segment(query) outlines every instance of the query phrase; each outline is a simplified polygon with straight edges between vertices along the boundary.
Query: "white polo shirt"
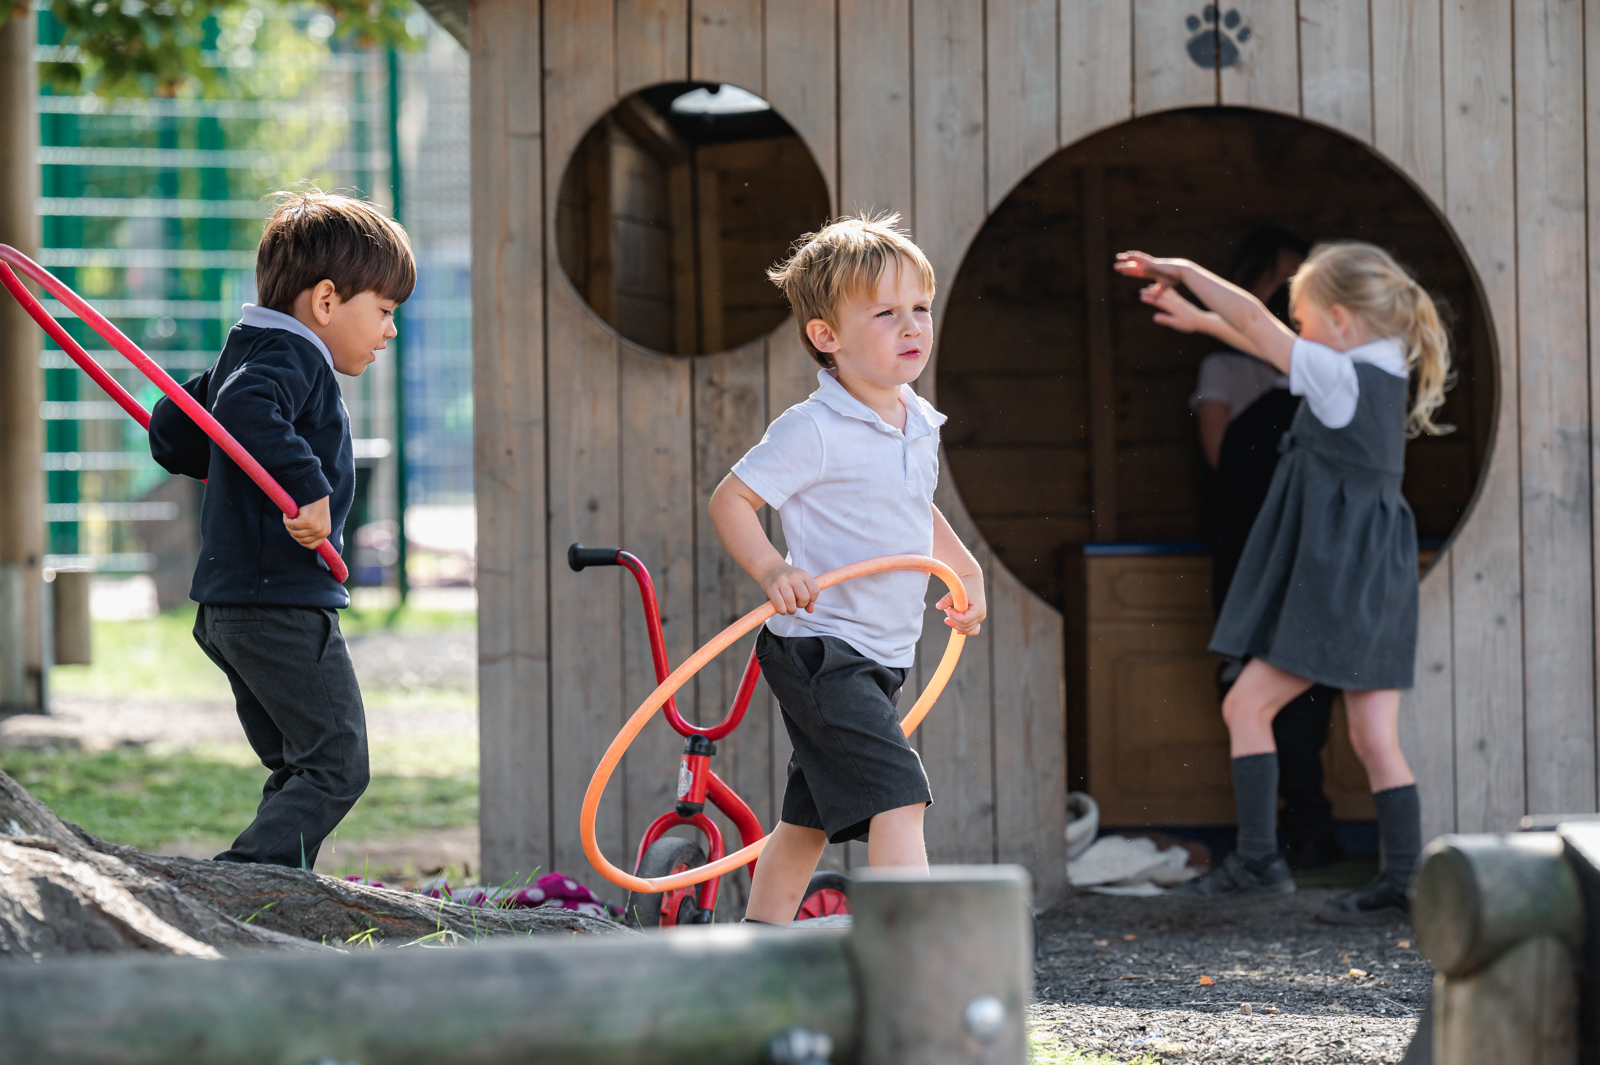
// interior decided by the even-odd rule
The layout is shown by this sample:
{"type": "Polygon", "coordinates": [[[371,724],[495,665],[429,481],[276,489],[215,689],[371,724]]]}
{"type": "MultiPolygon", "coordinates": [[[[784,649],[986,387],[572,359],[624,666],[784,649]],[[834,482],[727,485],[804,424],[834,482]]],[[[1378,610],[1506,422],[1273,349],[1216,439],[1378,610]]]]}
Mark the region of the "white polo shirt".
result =
{"type": "MultiPolygon", "coordinates": [[[[891,554],[931,554],[933,542],[932,500],[938,476],[939,428],[947,419],[908,387],[901,388],[907,415],[905,431],[892,427],[824,370],[818,373],[819,388],[810,397],[779,415],[762,438],[732,469],[733,474],[779,513],[791,564],[815,576],[860,560],[891,554]]],[[[928,574],[903,570],[858,578],[823,591],[813,611],[773,617],[766,627],[777,636],[789,637],[830,635],[843,639],[869,658],[892,667],[911,667],[921,633],[928,574]]]]}
{"type": "Polygon", "coordinates": [[[1355,363],[1369,363],[1396,377],[1407,378],[1409,374],[1404,343],[1394,338],[1379,339],[1340,352],[1315,342],[1299,338],[1292,344],[1289,383],[1291,393],[1303,397],[1314,415],[1329,429],[1342,429],[1353,420],[1359,397],[1359,380],[1355,370],[1355,363]]]}

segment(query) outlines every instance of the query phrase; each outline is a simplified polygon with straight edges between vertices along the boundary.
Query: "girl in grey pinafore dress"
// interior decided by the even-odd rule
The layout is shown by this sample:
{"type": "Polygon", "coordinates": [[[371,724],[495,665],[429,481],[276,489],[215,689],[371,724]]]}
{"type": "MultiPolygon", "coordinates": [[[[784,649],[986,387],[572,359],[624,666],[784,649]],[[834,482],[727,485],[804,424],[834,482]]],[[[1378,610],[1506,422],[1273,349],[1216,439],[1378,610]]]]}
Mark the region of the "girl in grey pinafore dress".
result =
{"type": "Polygon", "coordinates": [[[1413,515],[1400,490],[1404,467],[1407,380],[1368,363],[1354,366],[1359,386],[1355,414],[1347,426],[1331,430],[1303,403],[1279,446],[1281,456],[1266,498],[1249,535],[1210,644],[1211,651],[1240,659],[1258,658],[1307,680],[1344,690],[1404,689],[1412,687],[1418,622],[1417,540],[1413,515]]]}
{"type": "Polygon", "coordinates": [[[1202,898],[1293,892],[1296,886],[1276,842],[1278,764],[1271,724],[1278,711],[1316,682],[1343,690],[1351,734],[1373,789],[1385,870],[1367,886],[1331,900],[1317,916],[1332,923],[1371,923],[1408,915],[1407,887],[1422,841],[1416,783],[1399,745],[1400,690],[1412,686],[1418,622],[1417,544],[1413,514],[1400,491],[1407,432],[1447,432],[1433,422],[1449,373],[1448,339],[1431,299],[1385,251],[1367,243],[1345,242],[1315,248],[1290,283],[1298,338],[1251,295],[1189,261],[1124,252],[1115,265],[1120,274],[1154,281],[1140,296],[1160,310],[1155,321],[1185,331],[1204,331],[1267,362],[1290,377],[1291,391],[1306,398],[1291,424],[1267,496],[1251,528],[1210,645],[1213,652],[1249,660],[1224,699],[1238,824],[1237,849],[1200,878],[1180,886],[1179,893],[1202,898]],[[1210,308],[1203,311],[1177,294],[1180,285],[1210,308]],[[1408,404],[1409,376],[1417,378],[1416,398],[1408,404]]]}

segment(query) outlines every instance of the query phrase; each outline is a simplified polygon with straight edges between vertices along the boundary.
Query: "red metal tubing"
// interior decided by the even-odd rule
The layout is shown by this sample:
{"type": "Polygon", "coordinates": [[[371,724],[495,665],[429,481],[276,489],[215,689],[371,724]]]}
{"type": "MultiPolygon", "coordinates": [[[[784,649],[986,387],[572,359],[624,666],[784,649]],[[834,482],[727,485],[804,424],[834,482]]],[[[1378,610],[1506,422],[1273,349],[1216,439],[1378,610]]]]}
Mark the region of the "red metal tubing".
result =
{"type": "MultiPolygon", "coordinates": [[[[143,407],[113,379],[68,335],[10,270],[15,268],[61,301],[65,306],[123,355],[215,441],[291,520],[299,515],[299,506],[225,428],[156,363],[96,310],[41,266],[11,246],[0,244],[0,281],[39,325],[125,410],[148,430],[150,417],[143,407]]],[[[316,549],[340,584],[349,578],[347,566],[326,539],[316,549]]]]}
{"type": "MultiPolygon", "coordinates": [[[[675,812],[669,812],[657,818],[646,830],[639,846],[634,869],[636,873],[642,863],[645,852],[669,830],[680,825],[688,825],[700,831],[707,839],[707,863],[718,861],[725,855],[725,843],[722,834],[716,824],[703,812],[686,819],[675,812]]],[[[720,877],[713,877],[699,883],[696,892],[696,903],[702,910],[714,911],[720,883],[720,877]]],[[[756,831],[759,838],[760,829],[757,823],[756,831]]]]}
{"type": "MultiPolygon", "coordinates": [[[[729,714],[716,726],[704,727],[691,724],[682,717],[673,697],[663,704],[663,713],[671,727],[682,736],[700,735],[712,740],[720,739],[733,731],[742,720],[759,678],[759,665],[752,651],[729,714]]],[[[632,573],[638,586],[645,616],[654,669],[658,683],[665,682],[670,670],[660,619],[659,605],[652,579],[646,567],[637,557],[626,551],[618,550],[617,562],[632,573]]]]}
{"type": "MultiPolygon", "coordinates": [[[[631,572],[638,586],[645,616],[654,670],[659,685],[671,673],[664,642],[658,602],[652,579],[643,563],[629,552],[618,550],[617,562],[631,572]]],[[[684,720],[676,708],[675,699],[668,699],[662,709],[670,725],[681,735],[688,736],[700,731],[684,720]]]]}
{"type": "Polygon", "coordinates": [[[728,714],[722,722],[715,726],[701,730],[709,739],[718,740],[731,732],[742,722],[760,676],[760,667],[753,647],[740,684],[728,714]]]}
{"type": "Polygon", "coordinates": [[[724,813],[734,824],[740,835],[741,847],[748,847],[760,841],[765,834],[757,817],[748,805],[716,774],[708,771],[709,775],[707,797],[708,801],[724,813]]]}

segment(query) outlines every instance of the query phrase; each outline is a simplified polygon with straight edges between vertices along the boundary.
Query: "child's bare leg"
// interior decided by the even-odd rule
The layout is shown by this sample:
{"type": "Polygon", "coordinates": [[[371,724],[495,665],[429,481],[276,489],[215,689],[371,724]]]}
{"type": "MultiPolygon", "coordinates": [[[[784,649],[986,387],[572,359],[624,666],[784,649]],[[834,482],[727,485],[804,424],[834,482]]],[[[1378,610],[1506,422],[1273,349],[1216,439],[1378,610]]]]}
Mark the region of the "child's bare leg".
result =
{"type": "Polygon", "coordinates": [[[1412,784],[1416,781],[1401,751],[1398,734],[1399,690],[1377,690],[1373,691],[1348,691],[1344,694],[1351,744],[1367,772],[1371,789],[1374,793],[1412,784]]]}
{"type": "Polygon", "coordinates": [[[1252,659],[1244,668],[1223,702],[1222,713],[1230,735],[1230,753],[1233,758],[1276,752],[1272,728],[1272,721],[1281,709],[1311,686],[1311,682],[1258,659],[1252,659]]]}
{"type": "Polygon", "coordinates": [[[756,863],[746,915],[749,920],[784,926],[793,921],[807,886],[827,843],[826,834],[820,830],[802,827],[780,821],[756,863]]]}
{"type": "Polygon", "coordinates": [[[914,804],[882,812],[871,818],[868,842],[868,864],[872,867],[893,867],[928,868],[923,829],[926,804],[919,802],[914,804]]]}
{"type": "Polygon", "coordinates": [[[1366,769],[1376,811],[1383,858],[1383,872],[1367,886],[1331,899],[1319,916],[1333,923],[1354,923],[1395,918],[1409,912],[1406,891],[1423,843],[1418,788],[1400,747],[1398,729],[1400,694],[1398,690],[1346,691],[1344,695],[1351,744],[1366,769]]]}

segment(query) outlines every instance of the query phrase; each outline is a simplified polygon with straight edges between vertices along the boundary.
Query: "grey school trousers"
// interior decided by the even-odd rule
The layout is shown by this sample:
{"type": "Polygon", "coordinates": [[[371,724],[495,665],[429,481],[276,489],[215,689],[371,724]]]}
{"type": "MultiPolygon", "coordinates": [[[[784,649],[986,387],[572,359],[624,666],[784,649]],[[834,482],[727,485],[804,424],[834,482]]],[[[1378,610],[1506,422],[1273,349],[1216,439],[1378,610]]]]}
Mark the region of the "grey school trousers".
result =
{"type": "Polygon", "coordinates": [[[333,608],[200,605],[193,633],[200,648],[225,672],[235,696],[237,712],[249,743],[269,772],[254,822],[215,860],[312,868],[322,843],[368,787],[369,771],[364,709],[354,670],[333,608]]]}

